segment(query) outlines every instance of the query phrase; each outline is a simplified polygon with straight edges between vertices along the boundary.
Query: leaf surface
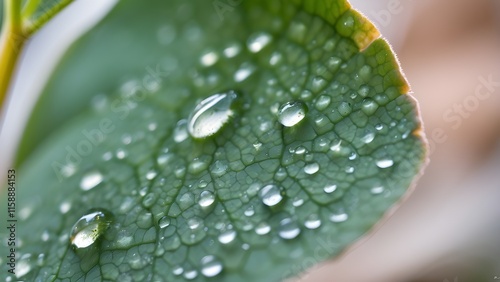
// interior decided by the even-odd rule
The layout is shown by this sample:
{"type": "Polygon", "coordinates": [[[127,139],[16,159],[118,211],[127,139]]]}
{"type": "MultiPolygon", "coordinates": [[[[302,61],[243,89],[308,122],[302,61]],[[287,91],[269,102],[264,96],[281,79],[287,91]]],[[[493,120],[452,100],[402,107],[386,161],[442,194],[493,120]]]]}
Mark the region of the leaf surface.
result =
{"type": "Polygon", "coordinates": [[[151,1],[146,5],[139,1],[121,1],[107,17],[69,50],[44,91],[30,122],[23,147],[25,156],[36,147],[21,169],[18,192],[19,226],[18,237],[22,239],[18,276],[23,279],[88,281],[99,280],[136,281],[210,280],[213,275],[219,281],[277,281],[299,273],[317,263],[336,256],[370,229],[401,198],[420,169],[425,155],[417,113],[406,82],[390,48],[373,26],[342,0],[292,1],[151,1]],[[113,222],[87,250],[74,249],[70,244],[71,228],[88,210],[97,208],[111,211],[113,222]],[[229,108],[204,115],[192,114],[203,99],[230,91],[238,94],[229,108]],[[209,124],[218,125],[207,138],[193,138],[188,134],[186,119],[226,117],[219,125],[220,118],[209,124]],[[289,102],[303,104],[305,117],[293,126],[284,126],[281,112],[289,102]]]}

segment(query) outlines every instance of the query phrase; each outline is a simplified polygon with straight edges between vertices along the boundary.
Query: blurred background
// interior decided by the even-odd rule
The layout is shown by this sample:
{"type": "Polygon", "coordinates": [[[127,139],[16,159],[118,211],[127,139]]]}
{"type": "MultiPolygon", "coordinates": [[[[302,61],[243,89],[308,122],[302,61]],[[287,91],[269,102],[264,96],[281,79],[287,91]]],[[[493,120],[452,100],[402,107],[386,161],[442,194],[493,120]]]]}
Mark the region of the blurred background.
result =
{"type": "MultiPolygon", "coordinates": [[[[376,282],[389,282],[448,281],[453,282],[500,281],[500,0],[443,0],[439,1],[411,0],[351,0],[352,5],[373,21],[394,48],[412,88],[413,96],[418,100],[430,146],[430,162],[411,194],[400,208],[373,232],[336,260],[320,264],[296,279],[301,281],[376,282]]],[[[115,0],[86,0],[75,2],[37,34],[26,46],[11,94],[8,112],[3,112],[0,139],[0,170],[5,172],[12,157],[24,124],[38,94],[59,58],[72,41],[95,24],[115,4],[115,0]]]]}

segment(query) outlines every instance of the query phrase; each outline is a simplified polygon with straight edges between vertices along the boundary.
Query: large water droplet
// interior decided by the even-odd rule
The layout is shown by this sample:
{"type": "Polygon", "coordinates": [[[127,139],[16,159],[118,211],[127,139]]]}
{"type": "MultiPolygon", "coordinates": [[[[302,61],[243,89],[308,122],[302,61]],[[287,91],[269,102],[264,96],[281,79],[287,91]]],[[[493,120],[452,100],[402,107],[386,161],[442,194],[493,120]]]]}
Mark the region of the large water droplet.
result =
{"type": "Polygon", "coordinates": [[[290,218],[286,218],[280,221],[279,229],[278,233],[281,238],[286,239],[293,239],[297,237],[300,233],[300,229],[297,223],[291,219],[290,218]]]}
{"type": "Polygon", "coordinates": [[[297,124],[303,120],[308,110],[307,106],[303,103],[299,101],[294,101],[292,102],[288,102],[284,104],[279,108],[278,113],[278,119],[281,124],[287,127],[291,127],[297,124]]]}
{"type": "Polygon", "coordinates": [[[87,173],[83,176],[80,182],[80,188],[85,191],[91,190],[92,189],[98,185],[103,181],[103,175],[98,171],[93,170],[87,173]]]}
{"type": "Polygon", "coordinates": [[[272,39],[271,35],[265,32],[257,32],[259,33],[252,34],[249,38],[247,44],[248,49],[253,53],[257,53],[259,52],[269,44],[272,40],[272,39]]]}
{"type": "Polygon", "coordinates": [[[206,256],[201,259],[201,266],[202,264],[201,273],[206,277],[213,277],[217,275],[222,271],[223,267],[221,262],[217,260],[214,256],[210,255],[206,256]]]}
{"type": "Polygon", "coordinates": [[[227,92],[215,94],[205,99],[199,103],[189,117],[188,122],[188,130],[192,137],[197,138],[204,138],[212,135],[218,132],[228,121],[233,114],[233,110],[231,108],[234,102],[238,97],[237,93],[231,90],[227,92]]]}
{"type": "Polygon", "coordinates": [[[71,244],[77,248],[85,248],[93,244],[106,230],[112,222],[113,215],[108,211],[104,209],[91,209],[76,222],[71,230],[70,239],[71,244]]]}
{"type": "Polygon", "coordinates": [[[276,185],[272,184],[270,184],[261,188],[260,192],[259,190],[259,195],[263,203],[268,206],[271,207],[275,206],[281,202],[283,198],[280,188],[276,185]]]}

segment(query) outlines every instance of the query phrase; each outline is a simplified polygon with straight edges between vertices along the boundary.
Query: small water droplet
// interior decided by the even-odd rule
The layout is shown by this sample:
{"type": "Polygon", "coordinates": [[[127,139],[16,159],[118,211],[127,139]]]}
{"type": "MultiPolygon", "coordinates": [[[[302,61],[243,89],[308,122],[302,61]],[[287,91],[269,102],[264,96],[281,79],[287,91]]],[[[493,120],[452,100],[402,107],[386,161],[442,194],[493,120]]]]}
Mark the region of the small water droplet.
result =
{"type": "Polygon", "coordinates": [[[345,170],[345,172],[350,174],[354,172],[355,170],[356,169],[352,166],[347,166],[345,170]]]}
{"type": "Polygon", "coordinates": [[[212,165],[210,171],[215,177],[219,177],[225,174],[228,168],[228,166],[224,161],[218,160],[212,165]]]}
{"type": "Polygon", "coordinates": [[[185,119],[183,119],[178,121],[175,128],[173,134],[174,140],[176,143],[180,143],[187,139],[188,137],[188,131],[187,127],[188,125],[188,121],[185,119]]]}
{"type": "Polygon", "coordinates": [[[159,219],[158,224],[160,228],[164,228],[170,225],[170,221],[171,222],[169,217],[167,216],[163,216],[163,217],[159,219]]]}
{"type": "Polygon", "coordinates": [[[375,133],[370,131],[368,131],[361,139],[365,144],[369,144],[370,143],[374,140],[375,136],[375,133]]]}
{"type": "Polygon", "coordinates": [[[337,223],[346,221],[348,219],[348,215],[346,213],[342,212],[340,213],[334,213],[330,216],[330,220],[337,223]]]}
{"type": "Polygon", "coordinates": [[[269,233],[271,230],[271,229],[270,225],[264,222],[260,223],[255,227],[255,230],[256,234],[260,235],[264,235],[269,233]]]}
{"type": "Polygon", "coordinates": [[[222,244],[229,244],[235,240],[237,234],[236,231],[232,230],[228,230],[222,233],[218,236],[218,241],[222,244]]]}
{"type": "Polygon", "coordinates": [[[324,190],[325,193],[332,193],[337,189],[337,185],[327,185],[329,186],[325,186],[323,190],[324,190]]]}
{"type": "Polygon", "coordinates": [[[112,213],[104,209],[91,209],[76,222],[72,228],[70,236],[70,240],[71,244],[77,248],[85,248],[93,244],[106,230],[112,222],[112,213]]]}
{"type": "Polygon", "coordinates": [[[314,77],[312,81],[312,88],[311,90],[316,93],[323,89],[326,86],[327,82],[326,80],[321,77],[314,77]]]}
{"type": "Polygon", "coordinates": [[[116,152],[116,157],[119,159],[123,159],[127,156],[127,152],[126,151],[122,149],[118,149],[116,152]]]}
{"type": "Polygon", "coordinates": [[[146,179],[148,180],[152,180],[156,177],[157,173],[156,171],[152,170],[150,172],[149,170],[146,174],[146,179]]]}
{"type": "Polygon", "coordinates": [[[178,266],[177,266],[173,268],[172,273],[177,276],[182,274],[184,270],[182,267],[178,266]]]}
{"type": "Polygon", "coordinates": [[[85,174],[82,178],[80,182],[80,188],[85,191],[91,190],[92,189],[98,185],[103,181],[103,175],[98,171],[93,170],[85,174]]]}
{"type": "Polygon", "coordinates": [[[378,160],[376,163],[377,167],[384,169],[384,168],[388,168],[392,166],[393,166],[394,162],[393,160],[389,159],[381,159],[383,160],[378,160]]]}
{"type": "Polygon", "coordinates": [[[219,274],[223,269],[222,263],[216,259],[213,255],[209,255],[204,257],[201,259],[201,273],[206,277],[213,277],[219,274]]]}
{"type": "Polygon", "coordinates": [[[272,37],[269,33],[263,32],[257,32],[259,33],[255,33],[250,36],[247,42],[247,48],[253,53],[257,53],[261,51],[264,48],[272,41],[272,37]]]}
{"type": "Polygon", "coordinates": [[[202,193],[201,191],[200,198],[198,203],[201,207],[205,208],[208,207],[213,204],[215,200],[215,196],[213,192],[209,191],[203,191],[202,193]]]}
{"type": "Polygon", "coordinates": [[[294,101],[292,102],[288,102],[284,104],[279,108],[278,113],[278,119],[281,124],[287,127],[291,127],[294,126],[303,120],[308,110],[307,106],[303,103],[299,101],[294,101]]]}
{"type": "Polygon", "coordinates": [[[296,222],[289,218],[286,218],[280,221],[280,223],[278,233],[281,238],[286,239],[293,239],[297,237],[300,233],[300,229],[296,222]]]}
{"type": "Polygon", "coordinates": [[[207,51],[203,53],[203,54],[200,58],[200,62],[203,66],[208,67],[213,65],[218,61],[219,57],[219,56],[216,52],[212,51],[207,51]]]}
{"type": "Polygon", "coordinates": [[[317,214],[312,214],[310,215],[309,215],[304,223],[304,226],[309,229],[316,229],[321,226],[321,220],[317,214]]]}
{"type": "Polygon", "coordinates": [[[251,206],[244,211],[244,215],[248,217],[253,216],[255,214],[255,210],[254,210],[253,206],[251,206]]]}
{"type": "Polygon", "coordinates": [[[283,55],[279,52],[276,51],[272,53],[270,59],[269,58],[269,63],[271,66],[275,66],[281,63],[283,59],[283,55]]]}
{"type": "Polygon", "coordinates": [[[228,58],[232,58],[236,56],[240,53],[241,50],[241,46],[237,43],[233,43],[229,45],[223,50],[223,52],[224,56],[228,58]]]}
{"type": "Polygon", "coordinates": [[[376,187],[372,187],[370,190],[371,193],[374,194],[382,194],[380,193],[384,192],[384,187],[382,186],[374,186],[376,187]]]}
{"type": "Polygon", "coordinates": [[[365,98],[362,105],[362,110],[365,114],[369,116],[374,114],[378,108],[379,107],[377,103],[371,99],[367,98],[365,98]]]}
{"type": "Polygon", "coordinates": [[[311,164],[307,164],[304,168],[304,172],[307,174],[311,175],[317,173],[319,171],[319,167],[320,168],[318,163],[309,163],[311,164]]]}
{"type": "Polygon", "coordinates": [[[15,269],[15,274],[16,278],[20,278],[24,276],[30,272],[32,268],[32,266],[30,262],[31,256],[31,254],[26,254],[22,256],[17,264],[17,269],[15,269]]]}
{"type": "Polygon", "coordinates": [[[240,68],[234,73],[234,77],[235,82],[241,82],[245,80],[254,72],[256,68],[252,65],[247,63],[245,63],[240,66],[240,68]]]}
{"type": "Polygon", "coordinates": [[[71,208],[71,204],[72,203],[64,201],[66,202],[61,203],[60,207],[59,208],[59,209],[62,214],[66,214],[71,208]]]}
{"type": "Polygon", "coordinates": [[[326,95],[321,95],[317,100],[315,104],[316,108],[318,111],[322,111],[324,110],[330,105],[331,101],[331,97],[326,95]]]}
{"type": "Polygon", "coordinates": [[[238,96],[235,91],[230,90],[229,92],[215,94],[205,99],[199,103],[191,114],[188,120],[188,130],[192,137],[197,138],[205,138],[218,132],[228,121],[233,114],[233,110],[231,108],[238,96]]]}
{"type": "Polygon", "coordinates": [[[196,217],[192,217],[194,218],[190,218],[187,223],[188,223],[188,227],[192,230],[195,230],[201,227],[202,225],[202,220],[196,217]]]}
{"type": "Polygon", "coordinates": [[[295,207],[299,207],[303,205],[304,201],[302,198],[297,198],[293,201],[292,205],[295,207]]]}
{"type": "Polygon", "coordinates": [[[264,204],[270,207],[276,206],[278,204],[283,200],[283,196],[281,195],[281,191],[279,187],[276,185],[272,184],[268,184],[261,188],[259,192],[259,196],[264,204]]]}
{"type": "Polygon", "coordinates": [[[188,279],[189,280],[195,279],[198,275],[198,272],[195,270],[190,270],[185,272],[184,273],[184,278],[188,279]]]}

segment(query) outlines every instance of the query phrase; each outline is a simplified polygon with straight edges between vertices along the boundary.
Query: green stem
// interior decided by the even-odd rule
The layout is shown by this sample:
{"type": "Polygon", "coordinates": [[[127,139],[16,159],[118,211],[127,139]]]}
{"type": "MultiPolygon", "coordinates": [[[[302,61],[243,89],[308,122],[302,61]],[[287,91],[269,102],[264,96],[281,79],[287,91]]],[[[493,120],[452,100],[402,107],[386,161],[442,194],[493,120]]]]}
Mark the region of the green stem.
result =
{"type": "Polygon", "coordinates": [[[30,36],[52,18],[60,11],[70,4],[74,0],[61,0],[55,5],[46,11],[35,20],[33,21],[28,20],[30,19],[26,19],[26,23],[24,27],[24,34],[28,37],[30,36]]]}
{"type": "Polygon", "coordinates": [[[4,0],[5,6],[5,11],[3,27],[0,39],[0,109],[2,108],[12,75],[15,66],[25,40],[22,30],[21,19],[21,0],[4,0]]]}

